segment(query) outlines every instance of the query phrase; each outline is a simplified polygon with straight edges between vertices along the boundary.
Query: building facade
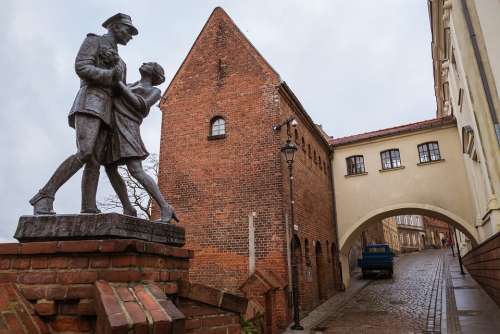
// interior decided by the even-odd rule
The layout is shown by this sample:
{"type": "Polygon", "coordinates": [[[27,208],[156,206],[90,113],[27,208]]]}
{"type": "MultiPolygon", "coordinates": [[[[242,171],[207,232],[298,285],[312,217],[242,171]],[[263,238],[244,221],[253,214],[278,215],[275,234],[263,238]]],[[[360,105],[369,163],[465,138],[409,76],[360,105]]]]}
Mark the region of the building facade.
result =
{"type": "Polygon", "coordinates": [[[253,297],[266,315],[267,327],[273,332],[286,327],[292,316],[291,285],[291,256],[298,258],[299,268],[300,306],[303,312],[309,311],[335,292],[339,285],[337,238],[335,226],[329,143],[322,132],[313,122],[287,85],[246,38],[222,8],[215,8],[163,96],[160,105],[163,115],[160,155],[159,185],[161,190],[176,209],[181,222],[186,228],[187,246],[195,252],[190,272],[190,280],[253,297]],[[291,221],[288,166],[280,150],[288,138],[298,147],[293,164],[294,202],[294,222],[291,221]],[[294,127],[283,123],[292,116],[298,124],[294,127]],[[293,234],[296,238],[295,249],[291,247],[293,234]],[[272,127],[283,124],[279,130],[272,127]],[[263,281],[276,283],[269,286],[263,281]]]}
{"type": "Polygon", "coordinates": [[[434,218],[424,216],[422,218],[424,226],[425,234],[425,248],[444,248],[448,246],[451,240],[451,234],[452,228],[446,223],[434,218]]]}
{"type": "Polygon", "coordinates": [[[403,215],[394,217],[397,225],[401,250],[402,254],[403,253],[423,250],[425,246],[425,233],[423,220],[421,215],[403,215]]]}
{"type": "Polygon", "coordinates": [[[432,50],[438,118],[342,138],[329,137],[314,123],[292,91],[221,8],[216,8],[206,23],[159,103],[163,114],[160,153],[159,186],[175,208],[187,232],[187,246],[196,252],[190,271],[190,279],[250,297],[265,316],[266,327],[271,332],[282,330],[292,320],[291,269],[292,258],[298,258],[300,307],[305,314],[348,282],[355,254],[368,240],[360,234],[366,227],[372,230],[375,239],[389,243],[394,250],[403,252],[437,246],[447,232],[437,224],[407,224],[404,217],[427,216],[458,228],[470,247],[476,246],[500,230],[500,209],[497,197],[500,190],[500,171],[498,111],[499,41],[495,36],[500,24],[493,13],[499,13],[500,3],[487,0],[428,0],[432,34],[432,50]],[[293,216],[291,210],[288,167],[280,150],[287,140],[297,146],[293,168],[293,216]]]}
{"type": "Polygon", "coordinates": [[[397,255],[400,251],[400,247],[398,231],[398,227],[393,216],[382,220],[380,222],[367,226],[361,235],[363,245],[376,244],[386,243],[397,255]]]}
{"type": "Polygon", "coordinates": [[[500,2],[487,0],[429,0],[428,4],[431,23],[432,41],[432,53],[434,72],[434,84],[437,106],[437,117],[453,115],[457,121],[464,162],[467,172],[467,180],[472,190],[476,214],[474,223],[481,243],[479,247],[474,247],[459,236],[457,242],[463,253],[468,252],[464,260],[469,271],[500,305],[500,278],[496,270],[483,268],[494,268],[500,256],[492,250],[492,246],[500,241],[500,92],[500,40],[498,36],[500,29],[500,2]]]}
{"type": "Polygon", "coordinates": [[[500,40],[497,35],[500,30],[500,21],[497,16],[500,11],[500,2],[485,0],[428,0],[431,21],[432,41],[432,53],[438,118],[452,114],[456,119],[467,175],[467,181],[471,186],[476,214],[475,223],[481,242],[500,231],[500,111],[499,89],[500,81],[500,40]]]}

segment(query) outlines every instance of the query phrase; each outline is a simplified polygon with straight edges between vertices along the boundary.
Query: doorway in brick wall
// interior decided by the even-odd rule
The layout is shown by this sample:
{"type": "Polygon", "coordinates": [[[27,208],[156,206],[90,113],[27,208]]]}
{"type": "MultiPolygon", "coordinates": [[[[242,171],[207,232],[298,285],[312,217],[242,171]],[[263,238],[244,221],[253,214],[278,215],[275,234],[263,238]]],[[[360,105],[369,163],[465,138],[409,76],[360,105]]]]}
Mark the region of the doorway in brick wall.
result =
{"type": "Polygon", "coordinates": [[[318,299],[320,300],[325,299],[325,294],[323,290],[324,288],[323,280],[324,276],[323,258],[323,254],[321,244],[318,240],[315,243],[315,248],[316,270],[316,279],[317,283],[318,299]]]}

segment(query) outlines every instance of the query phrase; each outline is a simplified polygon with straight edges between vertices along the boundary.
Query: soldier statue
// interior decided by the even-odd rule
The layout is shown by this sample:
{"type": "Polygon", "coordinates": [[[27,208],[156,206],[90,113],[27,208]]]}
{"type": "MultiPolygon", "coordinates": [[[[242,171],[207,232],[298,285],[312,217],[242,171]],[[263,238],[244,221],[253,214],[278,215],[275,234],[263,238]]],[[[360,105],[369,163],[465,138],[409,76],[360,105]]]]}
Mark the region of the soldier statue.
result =
{"type": "MultiPolygon", "coordinates": [[[[66,159],[56,170],[45,186],[29,201],[34,208],[34,214],[55,214],[53,207],[54,197],[58,189],[78,171],[84,166],[82,181],[82,191],[81,213],[100,213],[96,205],[96,195],[101,163],[105,160],[107,141],[111,129],[113,100],[118,91],[121,83],[125,83],[126,73],[126,65],[118,54],[117,44],[126,45],[139,31],[133,26],[130,16],[118,13],[105,21],[102,26],[107,29],[107,33],[101,36],[89,33],[80,48],[75,61],[75,70],[81,81],[80,87],[69,115],[69,125],[76,130],[76,136],[77,152],[66,159]]],[[[124,214],[136,216],[136,211],[127,199],[122,202],[124,214]]],[[[111,173],[110,180],[114,188],[119,188],[122,181],[116,179],[117,173],[111,173]]]]}

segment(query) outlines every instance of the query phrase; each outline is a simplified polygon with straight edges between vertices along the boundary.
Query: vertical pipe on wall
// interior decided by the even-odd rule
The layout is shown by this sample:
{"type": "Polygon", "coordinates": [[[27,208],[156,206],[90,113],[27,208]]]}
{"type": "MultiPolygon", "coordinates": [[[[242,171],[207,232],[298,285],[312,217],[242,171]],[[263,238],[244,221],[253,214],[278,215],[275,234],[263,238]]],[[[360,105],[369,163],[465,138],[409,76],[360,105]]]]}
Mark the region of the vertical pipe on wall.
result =
{"type": "Polygon", "coordinates": [[[330,146],[329,168],[330,174],[329,176],[332,194],[332,208],[333,220],[332,224],[334,225],[335,229],[335,236],[336,240],[335,245],[335,257],[336,265],[338,269],[338,274],[339,290],[344,292],[345,288],[343,279],[342,266],[340,259],[340,253],[339,236],[337,216],[335,189],[334,177],[333,168],[333,163],[334,155],[333,146],[330,146]]]}

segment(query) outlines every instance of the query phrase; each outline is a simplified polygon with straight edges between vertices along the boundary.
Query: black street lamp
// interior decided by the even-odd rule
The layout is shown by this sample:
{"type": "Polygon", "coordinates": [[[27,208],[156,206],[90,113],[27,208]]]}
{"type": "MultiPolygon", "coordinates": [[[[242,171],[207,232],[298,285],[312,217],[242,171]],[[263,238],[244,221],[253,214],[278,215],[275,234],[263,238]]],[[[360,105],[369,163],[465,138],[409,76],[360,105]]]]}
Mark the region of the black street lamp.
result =
{"type": "Polygon", "coordinates": [[[294,325],[290,328],[293,330],[302,330],[304,329],[300,324],[299,300],[298,273],[298,260],[295,253],[295,247],[297,247],[297,238],[294,220],[294,208],[293,185],[293,163],[295,152],[297,151],[297,147],[291,141],[290,136],[281,148],[281,152],[283,153],[288,164],[289,175],[290,209],[290,219],[293,232],[292,237],[292,244],[294,248],[291,252],[292,274],[292,293],[293,301],[294,321],[294,325]]]}
{"type": "Polygon", "coordinates": [[[459,243],[458,242],[456,229],[454,226],[454,231],[456,247],[457,251],[458,258],[461,272],[462,275],[465,275],[464,269],[463,268],[462,259],[460,251],[459,243]]]}

